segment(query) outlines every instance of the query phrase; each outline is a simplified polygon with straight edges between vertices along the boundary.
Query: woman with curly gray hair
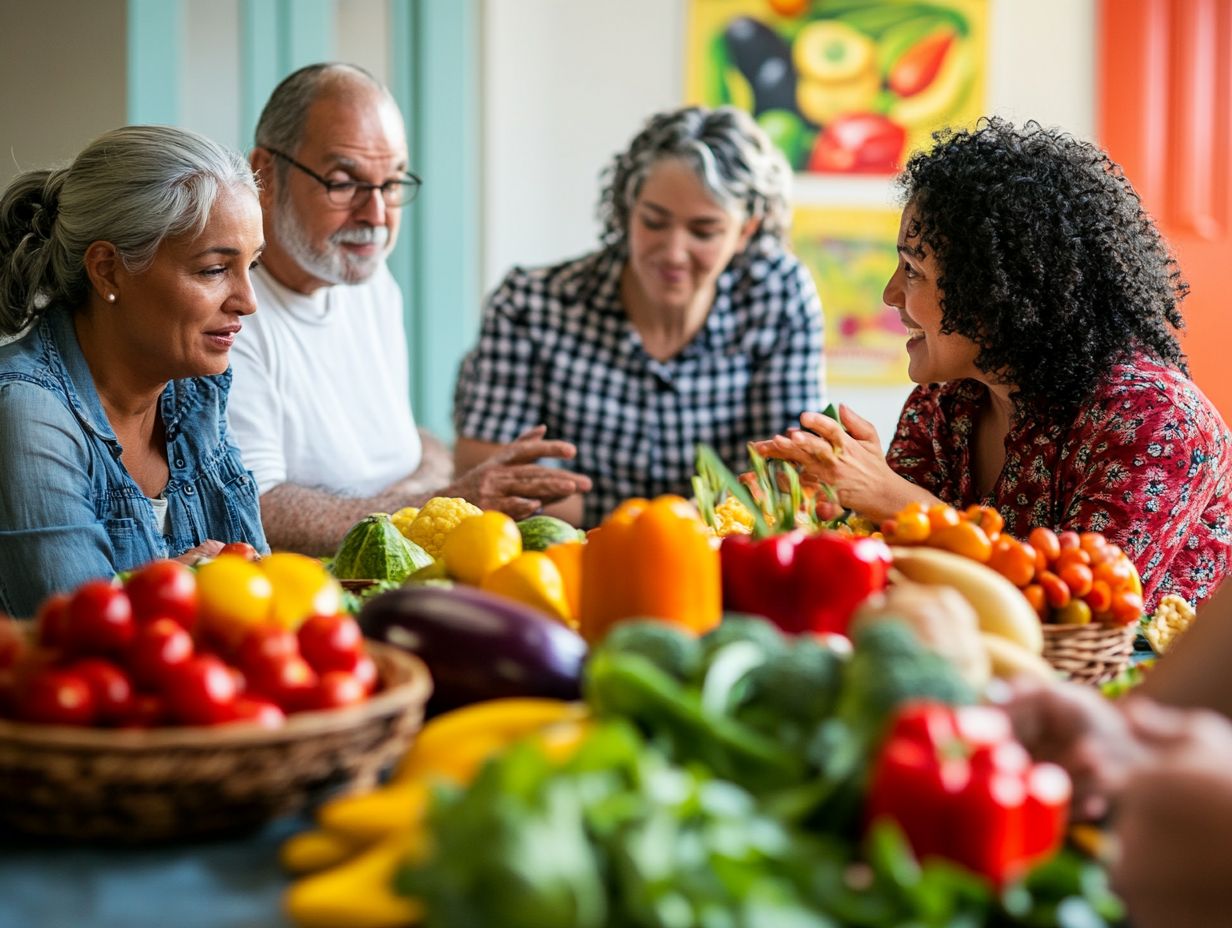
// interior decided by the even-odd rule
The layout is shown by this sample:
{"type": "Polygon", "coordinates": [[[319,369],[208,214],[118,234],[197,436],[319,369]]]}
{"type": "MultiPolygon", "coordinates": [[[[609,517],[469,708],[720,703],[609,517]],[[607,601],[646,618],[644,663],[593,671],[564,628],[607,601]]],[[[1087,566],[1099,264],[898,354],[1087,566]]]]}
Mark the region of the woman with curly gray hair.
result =
{"type": "Polygon", "coordinates": [[[786,250],[791,173],[784,158],[747,114],[733,108],[688,107],[654,115],[606,171],[598,211],[602,226],[601,249],[565,263],[537,269],[514,268],[488,300],[479,343],[463,362],[455,391],[456,467],[462,472],[537,424],[578,449],[568,466],[592,478],[593,491],[553,506],[553,512],[583,527],[595,524],[624,498],[672,493],[689,496],[696,444],[709,443],[731,467],[743,467],[749,439],[788,427],[804,410],[823,406],[822,317],[815,286],[805,267],[786,250]]]}
{"type": "Polygon", "coordinates": [[[230,378],[228,355],[244,317],[256,310],[249,272],[263,246],[261,215],[252,174],[243,158],[192,132],[161,126],[129,126],[103,134],[64,169],[29,171],[12,182],[0,198],[0,333],[14,339],[0,349],[0,611],[29,617],[48,595],[164,557],[191,559],[218,552],[224,542],[245,542],[264,550],[255,487],[228,435],[225,414],[230,378]]]}
{"type": "MultiPolygon", "coordinates": [[[[913,154],[899,179],[905,201],[897,244],[899,263],[883,293],[906,327],[910,378],[918,384],[906,403],[888,454],[870,424],[843,407],[841,424],[815,412],[801,418],[802,428],[758,444],[760,452],[797,461],[808,476],[834,487],[840,504],[879,521],[910,505],[994,506],[1004,519],[1006,532],[1023,540],[1035,526],[1068,533],[1100,532],[1127,552],[1141,575],[1144,599],[1111,604],[1116,614],[1132,620],[1171,592],[1196,605],[1211,595],[1228,571],[1232,529],[1228,496],[1232,442],[1222,417],[1190,378],[1174,331],[1183,324],[1178,307],[1187,290],[1174,258],[1122,169],[1099,148],[1059,130],[989,118],[970,130],[938,132],[934,149],[913,154]]],[[[1106,608],[1096,565],[1094,589],[1077,592],[1106,608]]]]}

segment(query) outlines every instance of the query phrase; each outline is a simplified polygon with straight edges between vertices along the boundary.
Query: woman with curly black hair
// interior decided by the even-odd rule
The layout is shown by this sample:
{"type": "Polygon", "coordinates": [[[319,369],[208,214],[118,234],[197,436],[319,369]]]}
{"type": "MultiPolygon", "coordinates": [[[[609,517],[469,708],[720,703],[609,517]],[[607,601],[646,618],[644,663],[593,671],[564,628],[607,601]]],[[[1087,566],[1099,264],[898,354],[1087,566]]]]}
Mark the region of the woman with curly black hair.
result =
{"type": "Polygon", "coordinates": [[[989,117],[971,131],[941,131],[932,150],[913,154],[899,180],[905,201],[897,244],[899,263],[883,294],[908,329],[909,376],[918,385],[908,399],[887,454],[870,424],[844,407],[841,424],[816,412],[801,416],[802,428],[757,444],[761,453],[797,461],[807,476],[833,486],[842,505],[879,521],[910,503],[995,506],[1020,540],[1035,526],[1103,533],[1129,553],[1142,577],[1147,608],[1169,592],[1196,603],[1208,598],[1228,570],[1232,527],[1226,495],[1232,450],[1224,420],[1191,380],[1174,331],[1183,325],[1178,306],[1188,290],[1175,261],[1120,167],[1097,147],[1056,130],[989,117]]]}

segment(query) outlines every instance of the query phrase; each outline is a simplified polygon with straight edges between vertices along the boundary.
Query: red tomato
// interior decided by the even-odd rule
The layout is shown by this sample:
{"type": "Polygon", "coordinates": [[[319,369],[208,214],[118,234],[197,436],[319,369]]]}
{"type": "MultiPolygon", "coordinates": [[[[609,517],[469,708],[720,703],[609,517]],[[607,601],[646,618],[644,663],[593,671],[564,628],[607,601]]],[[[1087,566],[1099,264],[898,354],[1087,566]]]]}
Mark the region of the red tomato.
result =
{"type": "Polygon", "coordinates": [[[230,720],[236,695],[235,682],[226,664],[220,659],[211,655],[195,656],[174,672],[168,674],[164,681],[164,691],[173,717],[180,723],[190,725],[214,725],[230,720]]]}
{"type": "Polygon", "coordinates": [[[272,624],[256,626],[248,630],[240,644],[236,655],[239,666],[248,673],[252,673],[274,662],[300,654],[300,648],[295,633],[281,626],[272,624]]]}
{"type": "Polygon", "coordinates": [[[1137,622],[1143,614],[1144,605],[1141,595],[1128,590],[1113,592],[1110,610],[1116,624],[1127,626],[1137,622]]]}
{"type": "Polygon", "coordinates": [[[363,654],[363,636],[357,622],[347,614],[310,616],[297,630],[299,649],[312,668],[319,673],[335,670],[351,672],[363,654]]]}
{"type": "Polygon", "coordinates": [[[1081,545],[1081,540],[1080,536],[1076,531],[1069,530],[1058,533],[1057,538],[1060,551],[1064,551],[1080,549],[1081,545]]]}
{"type": "Polygon", "coordinates": [[[19,693],[18,713],[23,720],[36,723],[85,726],[92,724],[95,718],[95,702],[90,686],[81,676],[70,671],[48,667],[38,670],[24,680],[19,693]]]}
{"type": "Polygon", "coordinates": [[[1050,571],[1045,571],[1036,578],[1036,582],[1043,588],[1048,605],[1053,609],[1059,609],[1068,604],[1071,598],[1071,592],[1067,584],[1055,574],[1050,571]]]}
{"type": "Polygon", "coordinates": [[[102,658],[92,657],[79,660],[68,669],[85,680],[91,691],[95,706],[95,715],[98,722],[105,724],[122,723],[131,717],[134,704],[134,687],[129,677],[117,664],[102,658]]]}
{"type": "Polygon", "coordinates": [[[1036,554],[1033,548],[1008,535],[1000,535],[992,544],[992,550],[988,563],[990,567],[1012,582],[1015,586],[1022,587],[1030,583],[1036,572],[1036,554]]]}
{"type": "Polygon", "coordinates": [[[318,682],[318,675],[300,655],[296,653],[278,658],[269,658],[248,669],[249,685],[252,693],[268,697],[286,712],[293,712],[303,708],[318,682]]]}
{"type": "Polygon", "coordinates": [[[351,673],[338,670],[332,670],[323,674],[305,701],[305,708],[317,710],[325,710],[360,704],[366,699],[367,693],[364,684],[351,673]]]}
{"type": "Polygon", "coordinates": [[[1056,559],[1060,553],[1060,547],[1059,540],[1055,532],[1046,527],[1040,526],[1031,530],[1028,537],[1028,542],[1043,559],[1045,565],[1056,559]]]}
{"type": "Polygon", "coordinates": [[[128,666],[136,681],[143,687],[157,690],[161,689],[168,677],[179,671],[194,655],[195,648],[192,638],[185,629],[172,619],[164,618],[139,627],[128,652],[128,666]]]}
{"type": "Polygon", "coordinates": [[[379,686],[379,673],[376,664],[368,654],[362,654],[351,672],[353,676],[360,680],[369,694],[373,693],[379,686]]]}
{"type": "Polygon", "coordinates": [[[1091,589],[1083,598],[1090,607],[1093,613],[1098,614],[1105,612],[1110,608],[1112,601],[1112,592],[1107,582],[1096,578],[1093,583],[1091,589]]]}
{"type": "Polygon", "coordinates": [[[1037,577],[1037,582],[1031,583],[1022,590],[1023,594],[1042,621],[1046,620],[1048,613],[1048,606],[1047,597],[1043,588],[1039,583],[1037,577]]]}
{"type": "Polygon", "coordinates": [[[47,647],[57,648],[62,647],[65,641],[68,617],[68,605],[71,597],[66,593],[58,593],[47,598],[40,606],[36,615],[39,643],[47,647]]]}
{"type": "Polygon", "coordinates": [[[139,623],[150,622],[158,618],[173,618],[190,633],[197,620],[197,592],[195,575],[192,569],[179,561],[163,559],[148,563],[131,575],[124,587],[131,601],[135,620],[139,623]]]}
{"type": "Polygon", "coordinates": [[[249,561],[255,561],[259,559],[259,554],[255,547],[246,542],[232,542],[223,545],[219,553],[222,554],[236,554],[244,558],[249,561]]]}
{"type": "Polygon", "coordinates": [[[241,695],[236,697],[232,707],[232,722],[243,723],[253,723],[266,728],[278,728],[286,723],[286,714],[273,702],[264,698],[246,695],[241,695]]]}
{"type": "Polygon", "coordinates": [[[66,650],[80,654],[112,654],[122,652],[132,642],[136,628],[130,601],[124,590],[105,580],[93,580],[82,585],[71,595],[62,645],[66,650]]]}
{"type": "Polygon", "coordinates": [[[1065,583],[1074,597],[1083,597],[1092,590],[1094,576],[1090,567],[1080,563],[1070,563],[1059,569],[1058,575],[1065,583]]]}

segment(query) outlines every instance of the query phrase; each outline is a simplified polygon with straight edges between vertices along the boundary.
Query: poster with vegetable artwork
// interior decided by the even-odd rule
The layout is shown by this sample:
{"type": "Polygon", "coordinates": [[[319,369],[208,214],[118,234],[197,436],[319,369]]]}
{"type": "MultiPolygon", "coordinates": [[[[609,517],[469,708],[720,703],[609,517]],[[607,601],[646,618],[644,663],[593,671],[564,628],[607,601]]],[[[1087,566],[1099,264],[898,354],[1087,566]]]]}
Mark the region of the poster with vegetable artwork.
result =
{"type": "Polygon", "coordinates": [[[943,125],[968,125],[984,113],[988,0],[690,0],[686,83],[688,100],[710,106],[730,104],[750,111],[785,154],[796,171],[824,174],[893,174],[910,151],[928,144],[931,132],[943,125]]]}
{"type": "Polygon", "coordinates": [[[791,236],[793,251],[810,270],[816,283],[825,316],[825,353],[829,385],[888,386],[907,384],[906,333],[897,310],[885,306],[880,297],[897,264],[896,245],[900,212],[896,209],[795,207],[791,236]]]}

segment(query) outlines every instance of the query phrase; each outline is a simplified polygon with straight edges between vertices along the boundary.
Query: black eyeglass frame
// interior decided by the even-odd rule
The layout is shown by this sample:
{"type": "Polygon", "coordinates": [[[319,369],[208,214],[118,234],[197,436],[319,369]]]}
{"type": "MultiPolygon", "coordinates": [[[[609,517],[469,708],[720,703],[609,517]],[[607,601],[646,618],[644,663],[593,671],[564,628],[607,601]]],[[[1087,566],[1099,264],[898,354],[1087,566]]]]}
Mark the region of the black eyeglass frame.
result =
{"type": "Polygon", "coordinates": [[[322,185],[326,191],[327,198],[332,205],[340,209],[344,208],[355,209],[365,204],[374,191],[380,191],[386,208],[395,209],[412,203],[422,185],[422,179],[410,171],[403,171],[403,178],[378,184],[356,180],[346,181],[329,181],[292,157],[278,150],[262,146],[273,155],[284,160],[322,185]],[[389,203],[388,194],[397,191],[410,191],[403,193],[404,198],[396,203],[389,203]],[[334,195],[350,189],[350,197],[346,203],[338,203],[334,195]]]}

